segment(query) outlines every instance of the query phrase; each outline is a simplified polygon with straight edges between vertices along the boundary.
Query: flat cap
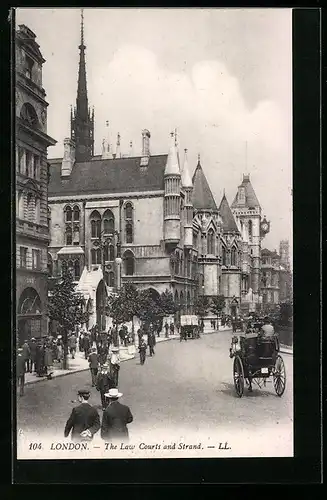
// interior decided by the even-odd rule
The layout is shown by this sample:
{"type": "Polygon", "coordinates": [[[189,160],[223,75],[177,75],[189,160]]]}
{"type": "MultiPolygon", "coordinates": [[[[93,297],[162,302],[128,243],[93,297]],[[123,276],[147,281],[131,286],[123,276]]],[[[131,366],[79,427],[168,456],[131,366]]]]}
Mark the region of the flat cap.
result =
{"type": "Polygon", "coordinates": [[[83,396],[85,395],[88,396],[90,395],[90,391],[87,389],[81,389],[79,390],[78,391],[78,395],[83,396]]]}

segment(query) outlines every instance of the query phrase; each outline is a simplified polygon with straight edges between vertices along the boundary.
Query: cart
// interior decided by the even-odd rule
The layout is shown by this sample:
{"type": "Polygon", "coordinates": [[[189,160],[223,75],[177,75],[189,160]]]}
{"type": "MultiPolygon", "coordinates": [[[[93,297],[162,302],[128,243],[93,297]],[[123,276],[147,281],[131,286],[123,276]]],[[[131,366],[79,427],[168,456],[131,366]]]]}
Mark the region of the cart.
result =
{"type": "Polygon", "coordinates": [[[256,332],[251,332],[238,337],[233,335],[230,351],[230,358],[233,358],[233,372],[234,384],[236,392],[239,397],[243,396],[245,384],[248,384],[250,391],[252,388],[252,382],[256,384],[259,388],[265,387],[268,379],[272,380],[275,391],[280,398],[284,393],[286,385],[286,371],[284,362],[282,357],[279,353],[279,342],[277,336],[265,338],[256,332]]]}
{"type": "Polygon", "coordinates": [[[187,340],[187,338],[196,339],[194,338],[199,338],[199,332],[198,317],[194,315],[183,315],[182,314],[180,324],[181,322],[181,329],[180,333],[181,339],[187,340]]]}

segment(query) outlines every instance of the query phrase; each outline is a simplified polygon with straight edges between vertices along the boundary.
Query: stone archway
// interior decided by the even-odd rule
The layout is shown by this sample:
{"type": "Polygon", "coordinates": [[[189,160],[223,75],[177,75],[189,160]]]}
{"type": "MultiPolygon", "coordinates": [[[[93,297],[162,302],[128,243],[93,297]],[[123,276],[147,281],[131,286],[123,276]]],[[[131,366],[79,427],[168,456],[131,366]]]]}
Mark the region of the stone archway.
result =
{"type": "Polygon", "coordinates": [[[98,327],[100,332],[106,329],[106,316],[105,312],[107,293],[105,284],[103,278],[99,283],[96,292],[96,323],[98,327]]]}
{"type": "Polygon", "coordinates": [[[33,287],[26,287],[23,291],[20,296],[18,303],[17,316],[17,325],[18,329],[17,334],[17,342],[21,345],[25,340],[29,340],[33,337],[37,338],[42,336],[41,330],[42,304],[38,293],[33,287]]]}

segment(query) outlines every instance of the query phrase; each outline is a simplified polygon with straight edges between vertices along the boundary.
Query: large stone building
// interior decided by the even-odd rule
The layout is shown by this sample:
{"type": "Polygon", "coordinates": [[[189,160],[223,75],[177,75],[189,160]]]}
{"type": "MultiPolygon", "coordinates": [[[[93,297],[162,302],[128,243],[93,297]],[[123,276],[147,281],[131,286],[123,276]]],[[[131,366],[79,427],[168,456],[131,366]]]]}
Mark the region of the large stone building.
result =
{"type": "Polygon", "coordinates": [[[42,66],[45,62],[35,40],[36,36],[27,26],[21,25],[16,33],[16,192],[16,268],[17,336],[18,343],[29,337],[45,335],[47,331],[47,250],[49,240],[47,194],[48,188],[48,174],[47,151],[48,146],[54,145],[56,141],[47,135],[47,108],[48,104],[45,99],[46,95],[42,85],[42,66]]]}
{"type": "Polygon", "coordinates": [[[280,250],[279,254],[275,251],[277,250],[271,251],[265,248],[261,253],[262,258],[261,275],[261,291],[263,299],[263,310],[267,311],[271,309],[275,309],[280,304],[285,302],[292,301],[292,277],[289,256],[289,243],[286,239],[280,242],[280,250]]]}
{"type": "MultiPolygon", "coordinates": [[[[64,140],[64,157],[50,160],[49,206],[51,211],[50,229],[51,235],[48,257],[50,274],[55,277],[60,275],[63,265],[73,269],[78,290],[83,293],[86,307],[90,314],[89,325],[106,326],[103,311],[106,296],[130,280],[140,289],[151,289],[154,295],[169,289],[181,307],[181,314],[194,313],[194,303],[199,294],[211,297],[223,294],[226,300],[226,313],[237,314],[240,310],[242,301],[250,285],[244,276],[253,275],[253,284],[260,270],[260,239],[257,234],[261,219],[260,206],[249,207],[235,201],[233,207],[239,222],[238,226],[224,194],[218,209],[199,159],[192,177],[186,149],[181,159],[176,133],[171,133],[169,151],[162,155],[152,155],[150,145],[151,133],[146,129],[141,132],[142,147],[139,155],[134,155],[132,146],[127,154],[121,153],[119,133],[115,153],[108,137],[103,142],[102,155],[94,155],[94,112],[88,107],[85,59],[84,29],[82,20],[76,107],[72,110],[70,137],[64,140]],[[244,229],[243,220],[246,209],[246,220],[253,219],[253,233],[250,241],[243,242],[244,229]],[[244,260],[243,252],[250,246],[253,259],[244,260]]],[[[254,291],[259,296],[258,285],[254,291]]]]}
{"type": "Polygon", "coordinates": [[[269,232],[270,224],[265,217],[262,218],[261,207],[251,183],[249,175],[243,175],[243,182],[238,186],[238,191],[232,204],[231,209],[234,216],[243,241],[242,247],[241,283],[242,305],[243,311],[254,311],[261,309],[262,297],[260,290],[261,256],[261,242],[265,235],[269,232]]]}

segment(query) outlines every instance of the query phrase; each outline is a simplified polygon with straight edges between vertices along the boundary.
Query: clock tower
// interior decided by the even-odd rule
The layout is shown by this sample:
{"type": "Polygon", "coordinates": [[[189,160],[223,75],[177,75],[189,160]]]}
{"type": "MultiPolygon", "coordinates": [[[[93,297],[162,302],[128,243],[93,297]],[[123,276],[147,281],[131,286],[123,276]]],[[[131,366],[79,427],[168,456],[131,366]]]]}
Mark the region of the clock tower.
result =
{"type": "Polygon", "coordinates": [[[249,311],[254,310],[259,307],[260,301],[260,282],[261,260],[261,240],[269,231],[270,224],[266,219],[261,217],[261,207],[251,183],[249,175],[243,175],[243,179],[231,207],[232,212],[235,218],[243,240],[242,287],[241,285],[242,297],[242,301],[248,303],[249,311]]]}

